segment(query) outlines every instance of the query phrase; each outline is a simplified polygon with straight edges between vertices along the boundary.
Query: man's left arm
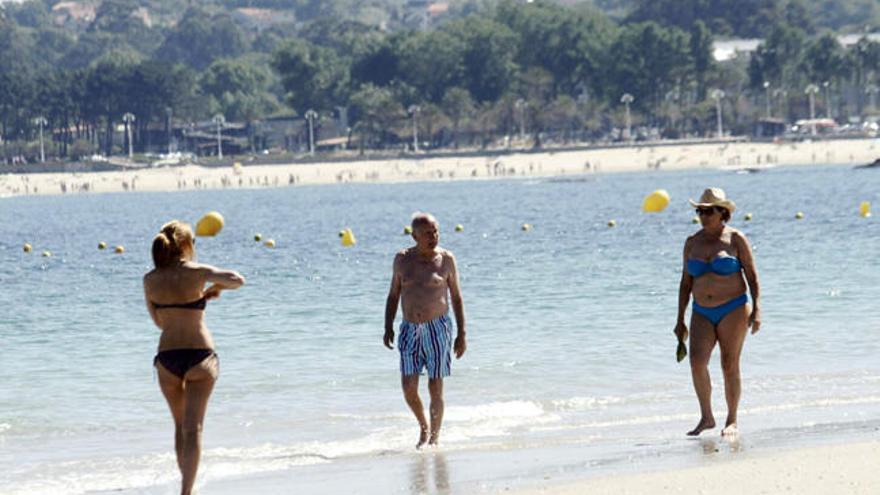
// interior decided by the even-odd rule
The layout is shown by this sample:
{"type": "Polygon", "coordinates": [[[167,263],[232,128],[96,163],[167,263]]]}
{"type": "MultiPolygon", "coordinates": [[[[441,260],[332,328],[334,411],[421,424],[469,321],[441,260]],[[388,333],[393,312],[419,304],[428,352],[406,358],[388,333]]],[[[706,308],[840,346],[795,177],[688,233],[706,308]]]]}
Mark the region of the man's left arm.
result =
{"type": "Polygon", "coordinates": [[[454,344],[454,350],[457,358],[461,358],[465,352],[467,347],[466,340],[466,326],[463,299],[461,294],[458,271],[456,261],[454,255],[448,251],[449,267],[450,267],[447,278],[447,283],[450,291],[451,301],[456,320],[457,334],[454,344]]]}

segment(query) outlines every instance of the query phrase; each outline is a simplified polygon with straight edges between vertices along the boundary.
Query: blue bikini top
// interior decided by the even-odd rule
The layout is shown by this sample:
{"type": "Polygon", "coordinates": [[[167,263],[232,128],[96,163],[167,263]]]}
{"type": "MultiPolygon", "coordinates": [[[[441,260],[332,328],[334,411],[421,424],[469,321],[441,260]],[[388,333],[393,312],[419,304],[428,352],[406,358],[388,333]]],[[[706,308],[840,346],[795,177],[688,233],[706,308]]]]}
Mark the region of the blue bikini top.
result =
{"type": "Polygon", "coordinates": [[[687,272],[694,277],[699,277],[709,272],[724,276],[738,273],[742,267],[738,258],[734,256],[718,256],[710,262],[706,262],[698,259],[689,259],[687,262],[687,272]]]}

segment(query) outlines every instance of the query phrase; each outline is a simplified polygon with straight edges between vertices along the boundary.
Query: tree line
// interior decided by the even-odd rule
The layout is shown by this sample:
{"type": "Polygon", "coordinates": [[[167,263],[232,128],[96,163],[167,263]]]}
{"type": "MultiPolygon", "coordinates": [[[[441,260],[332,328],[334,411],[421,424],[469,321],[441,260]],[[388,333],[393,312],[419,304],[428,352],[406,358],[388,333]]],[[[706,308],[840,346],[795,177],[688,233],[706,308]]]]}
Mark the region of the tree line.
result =
{"type": "MultiPolygon", "coordinates": [[[[660,129],[664,136],[702,135],[714,129],[715,109],[709,90],[717,88],[725,91],[725,124],[742,133],[769,107],[772,114],[790,119],[807,115],[807,84],[823,85],[838,118],[863,115],[875,100],[880,73],[880,43],[864,38],[851,47],[843,47],[832,32],[817,30],[801,1],[694,2],[707,7],[690,17],[673,16],[672,1],[637,2],[624,20],[615,20],[589,5],[568,6],[538,1],[461,2],[442,21],[428,29],[405,28],[403,13],[397,12],[397,30],[344,15],[365,2],[299,1],[298,18],[250,29],[227,8],[191,6],[174,22],[157,29],[133,0],[104,0],[89,23],[78,28],[57,28],[47,2],[32,1],[0,10],[0,153],[35,156],[34,143],[43,117],[56,156],[69,157],[114,152],[113,131],[128,111],[136,116],[132,135],[139,150],[150,145],[150,128],[207,120],[219,112],[228,120],[248,123],[283,114],[302,116],[310,109],[319,113],[319,124],[345,112],[350,128],[346,130],[364,148],[399,146],[417,127],[420,138],[430,147],[487,146],[527,133],[531,142],[598,139],[623,126],[622,94],[632,95],[633,123],[660,129]],[[718,63],[711,52],[716,36],[746,25],[765,26],[766,37],[754,53],[718,63]]],[[[160,16],[173,14],[159,2],[145,2],[160,16]]],[[[229,8],[242,4],[272,7],[272,2],[227,2],[229,8]]]]}

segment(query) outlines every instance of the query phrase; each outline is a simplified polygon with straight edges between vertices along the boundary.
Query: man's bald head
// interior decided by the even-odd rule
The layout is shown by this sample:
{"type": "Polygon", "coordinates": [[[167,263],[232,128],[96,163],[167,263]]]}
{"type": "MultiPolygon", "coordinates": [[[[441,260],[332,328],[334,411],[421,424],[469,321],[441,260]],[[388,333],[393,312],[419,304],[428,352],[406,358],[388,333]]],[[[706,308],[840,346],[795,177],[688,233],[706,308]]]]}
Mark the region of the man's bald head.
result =
{"type": "Polygon", "coordinates": [[[417,212],[413,214],[411,223],[411,227],[415,232],[419,227],[428,226],[438,226],[438,223],[436,219],[432,214],[425,212],[417,212]]]}

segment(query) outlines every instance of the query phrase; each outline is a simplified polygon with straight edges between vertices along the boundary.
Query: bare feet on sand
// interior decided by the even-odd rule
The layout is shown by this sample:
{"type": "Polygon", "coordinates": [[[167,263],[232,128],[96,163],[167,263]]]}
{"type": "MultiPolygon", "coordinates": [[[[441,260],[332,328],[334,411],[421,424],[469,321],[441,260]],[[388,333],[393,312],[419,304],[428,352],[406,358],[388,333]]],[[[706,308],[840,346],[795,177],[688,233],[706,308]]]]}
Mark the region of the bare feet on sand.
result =
{"type": "Polygon", "coordinates": [[[738,435],[738,428],[736,422],[729,423],[722,431],[720,436],[724,437],[734,437],[738,435]]]}
{"type": "Polygon", "coordinates": [[[418,442],[416,446],[416,449],[420,449],[427,443],[428,439],[428,430],[427,426],[423,426],[421,430],[418,442]]]}
{"type": "Polygon", "coordinates": [[[715,428],[716,424],[714,418],[703,418],[694,429],[686,433],[689,436],[696,436],[700,435],[703,430],[715,428]]]}
{"type": "Polygon", "coordinates": [[[439,442],[439,432],[436,432],[432,433],[428,442],[428,446],[434,447],[438,446],[439,442]]]}

